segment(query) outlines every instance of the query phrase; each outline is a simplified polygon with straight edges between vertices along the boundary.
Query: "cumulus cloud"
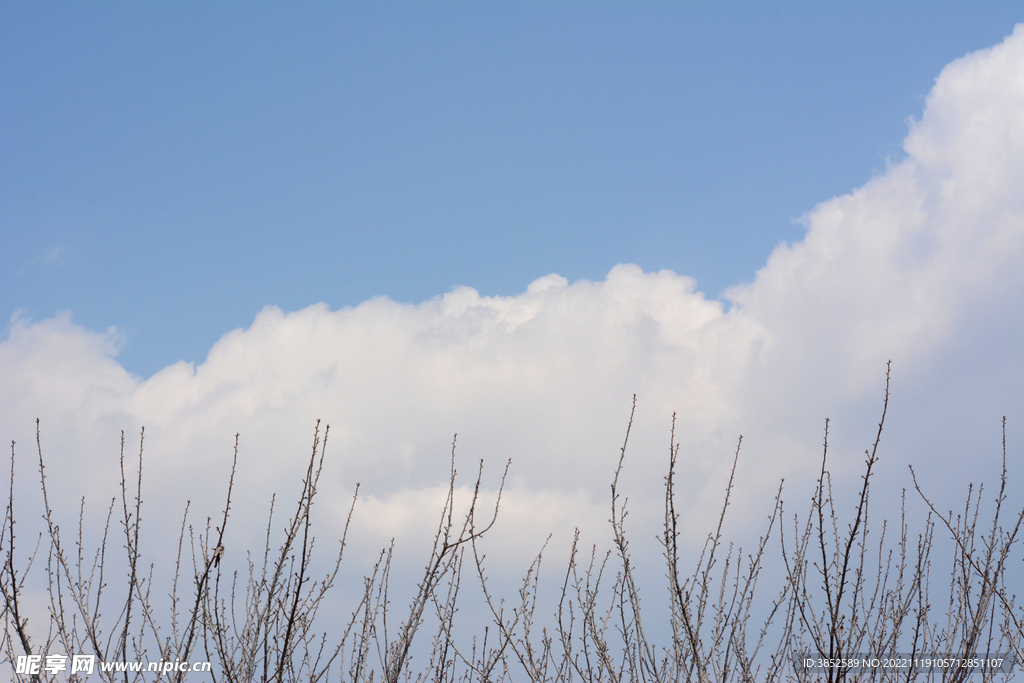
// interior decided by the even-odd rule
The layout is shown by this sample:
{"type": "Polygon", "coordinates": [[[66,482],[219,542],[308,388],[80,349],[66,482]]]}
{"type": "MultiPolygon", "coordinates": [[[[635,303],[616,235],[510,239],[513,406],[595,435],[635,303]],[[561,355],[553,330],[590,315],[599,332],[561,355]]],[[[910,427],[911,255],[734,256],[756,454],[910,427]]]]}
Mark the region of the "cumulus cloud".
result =
{"type": "MultiPolygon", "coordinates": [[[[267,306],[247,328],[226,333],[201,364],[177,363],[146,379],[130,375],[116,362],[117,331],[95,332],[75,325],[67,314],[34,323],[16,314],[0,347],[0,433],[26,446],[34,441],[34,419],[40,416],[53,484],[73,501],[87,489],[109,493],[122,428],[137,449],[137,430],[145,424],[150,505],[180,506],[184,498],[202,501],[200,515],[217,513],[236,431],[241,433],[238,522],[243,533],[260,534],[268,492],[296,489],[316,417],[331,425],[325,492],[332,519],[342,519],[355,482],[363,483],[355,525],[366,538],[418,538],[431,524],[446,486],[453,433],[462,483],[471,485],[479,458],[487,461],[483,487],[493,493],[507,458],[513,461],[503,501],[505,552],[532,554],[549,531],[567,535],[576,525],[600,535],[608,491],[635,392],[638,402],[624,484],[640,517],[657,515],[673,412],[684,474],[683,509],[691,535],[700,535],[716,511],[738,434],[746,434],[737,505],[739,516],[756,511],[784,475],[799,482],[818,463],[821,424],[826,416],[847,420],[837,431],[837,467],[853,467],[870,438],[881,400],[886,360],[895,361],[893,461],[958,466],[965,449],[939,425],[984,424],[984,432],[997,434],[999,414],[1019,422],[1024,264],[1024,29],[1022,24],[1000,45],[965,56],[944,68],[904,143],[905,156],[856,191],[821,203],[806,215],[804,240],[776,248],[750,283],[730,289],[724,301],[705,298],[694,279],[668,271],[644,272],[635,265],[616,265],[602,282],[569,282],[554,273],[535,280],[519,295],[489,298],[466,286],[414,306],[377,298],[336,311],[321,303],[292,313],[267,306]]],[[[976,472],[999,452],[971,452],[976,472]]]]}

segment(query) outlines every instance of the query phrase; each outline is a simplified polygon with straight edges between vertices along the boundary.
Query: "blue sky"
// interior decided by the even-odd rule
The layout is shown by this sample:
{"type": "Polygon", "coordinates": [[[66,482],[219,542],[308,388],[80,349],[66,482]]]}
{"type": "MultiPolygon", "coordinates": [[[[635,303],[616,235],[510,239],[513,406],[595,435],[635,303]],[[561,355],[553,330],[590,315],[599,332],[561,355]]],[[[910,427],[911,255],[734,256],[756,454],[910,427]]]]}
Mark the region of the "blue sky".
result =
{"type": "MultiPolygon", "coordinates": [[[[219,516],[237,433],[239,464],[224,566],[245,572],[245,549],[262,547],[270,494],[295,495],[317,418],[332,428],[316,514],[319,538],[340,538],[353,489],[360,483],[345,569],[357,582],[394,538],[397,572],[421,568],[448,485],[453,434],[460,473],[486,462],[481,491],[491,501],[504,463],[512,461],[487,557],[503,594],[514,599],[530,561],[550,537],[546,558],[561,567],[574,540],[607,548],[608,493],[634,396],[637,404],[622,480],[645,595],[664,595],[658,545],[670,428],[679,447],[681,535],[695,553],[717,521],[738,438],[744,437],[726,528],[730,542],[757,538],[783,479],[787,514],[802,512],[817,482],[826,417],[837,510],[850,510],[877,426],[891,360],[891,397],[872,490],[873,529],[899,518],[910,465],[939,509],[960,508],[969,482],[991,499],[1003,465],[1002,417],[1006,416],[1007,507],[1020,511],[1024,456],[1024,25],[1020,4],[883,4],[496,4],[1,4],[0,17],[0,313],[10,321],[0,342],[0,438],[14,449],[20,520],[41,521],[40,501],[20,493],[39,473],[34,451],[38,418],[50,499],[62,525],[101,528],[110,498],[118,495],[120,438],[145,432],[146,559],[160,572],[171,568],[186,500],[193,520],[219,516]]],[[[921,530],[928,509],[912,492],[905,500],[909,528],[921,530]]],[[[468,501],[474,488],[460,477],[455,499],[468,501]]]]}
{"type": "Polygon", "coordinates": [[[421,302],[465,284],[485,295],[513,295],[546,273],[599,281],[619,262],[688,275],[712,298],[732,284],[751,281],[777,243],[803,237],[797,219],[821,201],[848,192],[901,158],[908,117],[918,117],[941,67],[967,52],[998,43],[1023,16],[1018,3],[905,3],[474,3],[360,4],[3,3],[0,12],[0,313],[42,320],[66,310],[86,329],[120,329],[122,367],[145,378],[179,359],[200,363],[224,332],[248,325],[265,304],[292,311],[320,301],[339,309],[381,294],[402,302],[421,302]]]}

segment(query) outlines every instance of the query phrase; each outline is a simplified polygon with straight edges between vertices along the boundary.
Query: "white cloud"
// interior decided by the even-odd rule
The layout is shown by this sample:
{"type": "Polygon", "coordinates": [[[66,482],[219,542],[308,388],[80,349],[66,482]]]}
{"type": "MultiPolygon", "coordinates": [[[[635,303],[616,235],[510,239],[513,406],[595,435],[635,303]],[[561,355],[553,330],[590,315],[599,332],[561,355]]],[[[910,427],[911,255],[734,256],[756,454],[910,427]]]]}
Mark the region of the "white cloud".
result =
{"type": "MultiPolygon", "coordinates": [[[[226,333],[199,366],[180,362],[147,379],[130,376],[116,361],[116,332],[96,333],[74,325],[68,315],[34,323],[16,315],[0,348],[0,435],[18,440],[22,459],[30,456],[35,416],[40,416],[53,483],[73,501],[86,490],[108,493],[119,431],[146,425],[148,504],[179,508],[186,497],[200,501],[198,515],[217,513],[235,432],[242,433],[237,526],[258,535],[264,514],[252,514],[274,489],[286,497],[296,488],[315,417],[331,424],[325,492],[334,518],[340,517],[356,480],[366,494],[356,518],[358,533],[378,544],[433,523],[439,492],[447,480],[451,436],[458,431],[460,470],[470,477],[479,458],[487,459],[486,487],[491,493],[506,459],[512,458],[505,553],[536,552],[547,528],[564,536],[577,524],[593,529],[605,523],[607,492],[634,392],[640,400],[624,484],[641,521],[659,505],[671,413],[678,412],[677,436],[683,445],[683,506],[693,532],[702,533],[717,507],[737,435],[746,434],[736,511],[755,511],[783,474],[800,480],[817,458],[823,417],[836,417],[837,467],[849,466],[873,433],[887,358],[895,361],[893,476],[902,477],[906,461],[954,466],[963,447],[935,425],[979,424],[980,433],[993,433],[1003,412],[1020,422],[1024,243],[1024,24],[1001,45],[968,55],[944,69],[904,144],[907,157],[850,194],[824,202],[807,214],[805,240],[776,248],[753,282],[728,292],[731,308],[702,296],[692,278],[620,264],[601,282],[569,282],[555,274],[536,279],[521,295],[487,298],[466,287],[414,306],[379,298],[334,312],[322,303],[290,314],[268,306],[247,329],[226,333]]],[[[996,450],[970,454],[990,465],[996,450]]]]}
{"type": "Polygon", "coordinates": [[[49,249],[45,250],[33,260],[33,263],[45,265],[49,264],[64,265],[66,251],[63,244],[59,244],[49,249]]]}

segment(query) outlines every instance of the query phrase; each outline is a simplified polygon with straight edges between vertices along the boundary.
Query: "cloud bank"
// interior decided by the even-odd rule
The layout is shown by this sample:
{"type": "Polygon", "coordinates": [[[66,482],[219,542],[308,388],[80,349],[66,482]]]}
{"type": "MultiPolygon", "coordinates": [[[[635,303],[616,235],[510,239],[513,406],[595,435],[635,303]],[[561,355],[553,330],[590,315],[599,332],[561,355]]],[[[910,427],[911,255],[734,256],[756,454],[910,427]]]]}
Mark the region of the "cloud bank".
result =
{"type": "Polygon", "coordinates": [[[83,329],[67,313],[39,322],[15,315],[0,348],[0,436],[17,441],[21,460],[34,456],[34,419],[40,417],[51,482],[75,509],[79,495],[110,496],[122,428],[135,451],[139,427],[146,426],[148,504],[177,513],[186,498],[194,499],[204,516],[219,511],[235,432],[241,433],[238,528],[259,534],[270,490],[288,495],[297,485],[317,417],[331,425],[325,513],[337,522],[357,481],[363,486],[355,527],[367,538],[417,538],[430,523],[447,480],[452,438],[457,431],[460,475],[470,485],[478,459],[486,459],[485,487],[493,489],[507,458],[513,460],[503,511],[507,553],[536,552],[538,538],[580,526],[597,534],[606,521],[607,490],[635,393],[638,401],[625,484],[639,515],[657,515],[673,412],[685,476],[684,513],[692,536],[702,534],[716,510],[738,436],[745,434],[737,507],[739,519],[757,512],[783,476],[798,483],[818,466],[823,418],[835,417],[836,468],[852,472],[871,439],[881,402],[886,360],[894,361],[892,432],[886,455],[896,478],[908,462],[933,473],[937,487],[955,470],[981,474],[998,462],[998,417],[1009,414],[1011,435],[1020,431],[1024,326],[1024,24],[1002,43],[955,60],[940,73],[919,120],[911,120],[902,158],[850,194],[824,201],[804,216],[805,238],[776,248],[752,281],[729,290],[724,301],[706,299],[693,279],[670,271],[644,272],[635,265],[616,265],[602,282],[569,282],[554,273],[537,279],[516,296],[487,297],[466,286],[414,306],[379,298],[333,312],[323,303],[289,313],[267,306],[247,329],[230,331],[212,347],[205,362],[173,364],[147,379],[130,375],[117,362],[118,333],[83,329]]]}

